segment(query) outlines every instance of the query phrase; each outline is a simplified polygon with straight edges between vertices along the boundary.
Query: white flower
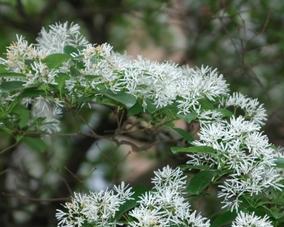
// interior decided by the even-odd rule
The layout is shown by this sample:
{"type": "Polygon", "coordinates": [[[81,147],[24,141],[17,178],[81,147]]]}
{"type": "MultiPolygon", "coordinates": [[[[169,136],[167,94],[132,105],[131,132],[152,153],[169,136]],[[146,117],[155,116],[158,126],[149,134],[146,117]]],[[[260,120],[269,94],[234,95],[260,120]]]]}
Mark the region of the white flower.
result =
{"type": "Polygon", "coordinates": [[[64,205],[65,211],[57,210],[56,217],[58,221],[58,227],[80,227],[84,224],[89,224],[100,227],[110,226],[114,226],[117,224],[113,219],[120,206],[128,200],[130,199],[133,194],[130,187],[129,187],[123,182],[118,186],[114,186],[113,190],[109,190],[101,191],[97,193],[92,192],[88,194],[75,193],[73,198],[72,198],[71,202],[68,202],[64,205]]]}
{"type": "Polygon", "coordinates": [[[251,121],[248,121],[244,119],[244,118],[240,116],[236,118],[237,117],[232,116],[228,125],[227,136],[226,140],[230,138],[241,138],[247,134],[247,133],[252,132],[258,131],[260,128],[258,125],[251,121]]]}
{"type": "Polygon", "coordinates": [[[47,55],[55,53],[63,53],[64,51],[64,47],[69,46],[79,47],[82,46],[86,46],[88,43],[84,36],[82,36],[80,32],[80,28],[78,24],[75,24],[66,22],[61,24],[59,23],[54,24],[49,26],[48,30],[44,29],[43,27],[37,39],[38,47],[40,51],[43,55],[47,55]]]}
{"type": "Polygon", "coordinates": [[[182,76],[182,72],[180,68],[176,65],[172,63],[167,62],[161,63],[154,62],[144,59],[140,56],[134,60],[130,60],[128,64],[124,64],[123,71],[121,78],[119,78],[118,83],[122,86],[126,87],[133,95],[141,97],[144,99],[152,100],[157,108],[164,107],[173,103],[177,97],[177,93],[180,80],[182,76]]]}
{"type": "Polygon", "coordinates": [[[164,214],[160,211],[156,209],[151,209],[147,207],[138,207],[134,209],[133,209],[130,214],[131,216],[135,217],[136,221],[135,222],[131,222],[130,221],[129,226],[136,227],[146,227],[163,226],[163,216],[164,214]]]}
{"type": "Polygon", "coordinates": [[[55,81],[55,77],[57,73],[55,70],[50,70],[47,66],[47,65],[39,61],[36,61],[32,63],[31,66],[32,71],[30,71],[27,75],[27,81],[26,86],[32,84],[37,83],[35,82],[40,82],[52,84],[56,84],[55,81]]]}
{"type": "Polygon", "coordinates": [[[20,73],[21,72],[26,72],[27,68],[27,66],[26,61],[34,59],[40,57],[38,52],[36,48],[35,48],[33,44],[28,44],[28,43],[23,36],[18,36],[19,35],[16,36],[17,40],[10,45],[7,49],[7,53],[6,54],[7,58],[6,60],[2,59],[2,61],[8,66],[6,67],[12,70],[12,71],[20,73]]]}
{"type": "Polygon", "coordinates": [[[217,69],[212,69],[206,65],[206,67],[202,66],[201,68],[195,68],[195,69],[187,67],[183,68],[183,78],[180,78],[180,86],[178,86],[178,96],[182,98],[177,101],[179,109],[180,109],[180,113],[184,114],[188,114],[193,110],[199,113],[200,111],[200,105],[198,101],[203,98],[206,98],[212,101],[214,101],[217,97],[228,94],[228,86],[223,78],[223,74],[218,74],[217,69]]]}
{"type": "Polygon", "coordinates": [[[272,223],[269,220],[267,216],[261,217],[257,216],[253,213],[251,214],[245,213],[241,211],[237,216],[235,220],[233,221],[232,226],[233,227],[273,227],[272,223]]]}
{"type": "Polygon", "coordinates": [[[34,101],[32,105],[32,113],[33,117],[38,118],[43,118],[43,121],[41,125],[41,130],[42,130],[48,133],[56,132],[60,131],[60,121],[57,119],[61,116],[62,112],[62,107],[60,103],[51,102],[45,98],[41,97],[37,97],[34,101]]]}
{"type": "Polygon", "coordinates": [[[205,218],[195,212],[191,212],[190,205],[183,196],[185,189],[185,176],[183,176],[182,172],[179,168],[173,169],[167,166],[162,169],[154,172],[155,176],[152,180],[152,183],[154,183],[154,187],[152,191],[148,192],[141,196],[138,202],[139,206],[137,207],[128,214],[136,219],[130,223],[130,226],[145,226],[153,227],[151,226],[169,227],[174,225],[187,227],[188,226],[205,227],[209,226],[209,221],[205,218]]]}
{"type": "Polygon", "coordinates": [[[263,104],[260,104],[258,100],[247,97],[240,93],[234,93],[222,102],[225,107],[238,107],[242,109],[245,113],[244,116],[250,120],[252,120],[254,123],[263,126],[267,118],[267,114],[265,108],[264,110],[263,104]]]}
{"type": "Polygon", "coordinates": [[[163,170],[158,170],[154,172],[155,176],[152,180],[152,182],[155,186],[156,189],[163,188],[175,188],[178,192],[178,190],[183,189],[186,183],[186,176],[184,176],[182,171],[178,168],[173,169],[168,166],[167,166],[162,169],[163,170]]]}
{"type": "Polygon", "coordinates": [[[223,208],[227,207],[233,210],[238,210],[242,194],[256,195],[271,188],[279,190],[284,186],[281,183],[282,177],[279,170],[275,168],[275,164],[276,152],[269,143],[267,137],[260,132],[260,126],[252,121],[245,120],[243,116],[235,117],[233,116],[227,121],[214,122],[210,124],[206,124],[202,125],[199,134],[199,139],[192,143],[197,146],[208,146],[214,148],[215,154],[191,154],[187,156],[191,159],[187,163],[191,165],[205,165],[229,171],[229,176],[220,187],[220,191],[217,196],[222,198],[223,208]]]}
{"type": "Polygon", "coordinates": [[[205,218],[195,211],[193,211],[187,218],[186,223],[188,224],[185,226],[198,227],[210,227],[210,221],[206,218],[205,218]]]}
{"type": "Polygon", "coordinates": [[[206,111],[201,111],[203,112],[199,113],[198,118],[201,125],[205,125],[209,123],[216,122],[221,122],[223,117],[222,113],[218,112],[220,111],[212,110],[208,110],[206,111]]]}

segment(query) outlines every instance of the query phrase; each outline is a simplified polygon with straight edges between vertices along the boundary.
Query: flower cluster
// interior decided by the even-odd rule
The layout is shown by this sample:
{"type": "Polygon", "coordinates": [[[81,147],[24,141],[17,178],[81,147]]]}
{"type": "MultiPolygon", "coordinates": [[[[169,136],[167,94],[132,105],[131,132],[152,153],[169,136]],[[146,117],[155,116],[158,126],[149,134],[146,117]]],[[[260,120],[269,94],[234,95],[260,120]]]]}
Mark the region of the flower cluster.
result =
{"type": "MultiPolygon", "coordinates": [[[[132,58],[124,54],[115,53],[109,44],[95,45],[89,44],[79,31],[79,25],[65,23],[52,25],[47,29],[43,28],[35,44],[30,44],[22,37],[18,37],[16,41],[7,48],[6,58],[0,58],[1,77],[0,82],[0,93],[7,97],[0,102],[7,105],[13,101],[26,89],[39,88],[43,91],[40,99],[49,99],[48,103],[52,102],[51,97],[53,97],[55,104],[49,105],[64,109],[63,105],[58,106],[56,99],[63,101],[70,99],[75,102],[83,97],[101,97],[106,90],[116,93],[123,92],[132,95],[143,104],[144,110],[150,102],[158,109],[174,104],[177,108],[178,113],[185,115],[195,111],[201,119],[212,117],[212,113],[203,112],[201,101],[205,99],[214,101],[228,93],[228,86],[222,76],[216,70],[209,67],[193,68],[186,66],[179,66],[173,63],[167,62],[160,63],[147,60],[141,57],[132,58]],[[4,84],[13,80],[19,82],[16,86],[21,86],[21,89],[5,89],[4,84]],[[59,94],[54,88],[59,89],[59,94]],[[54,61],[49,63],[50,59],[54,61]]],[[[57,131],[61,128],[53,123],[54,129],[49,128],[49,132],[57,131]]],[[[54,117],[55,123],[58,117],[54,117]]]]}
{"type": "Polygon", "coordinates": [[[264,109],[263,104],[260,104],[258,100],[247,97],[240,93],[235,92],[230,96],[227,98],[223,100],[221,105],[227,107],[231,107],[236,108],[233,110],[237,111],[237,108],[239,108],[244,112],[244,116],[246,119],[251,121],[261,126],[264,125],[265,122],[267,118],[266,110],[264,109]]]}
{"type": "MultiPolygon", "coordinates": [[[[173,169],[167,166],[162,169],[154,172],[155,176],[152,180],[154,186],[153,190],[148,192],[141,196],[138,202],[138,206],[129,212],[129,215],[135,219],[130,222],[128,226],[139,227],[165,227],[174,225],[188,227],[188,226],[199,227],[209,227],[209,220],[203,217],[195,211],[191,212],[190,205],[183,196],[186,182],[186,178],[179,168],[173,169]]],[[[132,194],[131,189],[123,183],[121,185],[109,191],[102,191],[98,193],[82,194],[76,192],[71,202],[67,202],[64,206],[66,211],[57,210],[56,216],[58,220],[58,226],[63,227],[78,227],[90,225],[91,226],[115,226],[120,223],[114,219],[116,213],[121,205],[131,198],[132,194]]]]}
{"type": "Polygon", "coordinates": [[[93,226],[98,226],[102,227],[109,226],[116,226],[116,222],[114,219],[116,212],[119,210],[120,206],[130,199],[133,194],[130,187],[129,187],[123,182],[118,186],[114,186],[113,190],[109,190],[101,191],[97,193],[92,192],[88,194],[84,194],[76,193],[72,199],[71,202],[67,202],[64,206],[65,210],[57,210],[56,217],[58,220],[58,227],[80,227],[88,225],[93,226]]]}
{"type": "Polygon", "coordinates": [[[255,227],[253,226],[262,227],[273,227],[272,223],[269,221],[267,216],[265,216],[262,218],[255,215],[254,213],[250,214],[242,212],[240,212],[232,224],[232,227],[255,227]]]}
{"type": "Polygon", "coordinates": [[[182,172],[179,168],[171,169],[168,165],[161,170],[155,171],[155,177],[151,180],[154,185],[153,190],[141,196],[138,202],[140,205],[130,212],[130,215],[135,218],[135,221],[131,222],[129,226],[138,227],[166,226],[203,227],[209,227],[210,225],[209,220],[203,217],[195,211],[191,213],[190,205],[183,196],[185,191],[186,179],[182,172]]]}
{"type": "Polygon", "coordinates": [[[43,27],[37,39],[37,49],[41,56],[45,56],[50,54],[59,53],[63,53],[66,46],[83,47],[87,45],[88,43],[87,39],[81,34],[80,29],[80,25],[76,24],[65,22],[66,23],[57,23],[53,25],[50,25],[48,30],[44,29],[43,27]]]}
{"type": "Polygon", "coordinates": [[[214,148],[215,153],[209,154],[196,154],[188,155],[191,159],[187,162],[192,165],[205,165],[219,169],[228,170],[230,175],[220,187],[219,198],[221,196],[223,205],[232,209],[238,209],[240,203],[240,199],[243,194],[257,195],[269,188],[281,189],[284,186],[280,183],[283,178],[280,172],[275,166],[275,159],[278,157],[276,151],[269,142],[267,136],[260,132],[260,127],[256,122],[247,120],[242,116],[236,117],[232,116],[229,121],[221,121],[201,126],[198,140],[193,142],[195,146],[208,146],[214,148]]]}
{"type": "MultiPolygon", "coordinates": [[[[169,226],[194,227],[210,227],[210,221],[195,211],[191,210],[189,202],[184,197],[186,182],[186,177],[178,167],[174,169],[167,166],[160,170],[154,171],[155,176],[152,178],[153,188],[151,191],[147,192],[138,199],[138,205],[127,214],[133,218],[126,226],[135,227],[165,227],[169,226]]],[[[108,190],[95,193],[83,194],[75,193],[71,201],[66,203],[63,210],[57,210],[56,217],[58,220],[58,227],[71,227],[96,226],[100,227],[107,226],[115,226],[119,225],[119,220],[115,220],[115,216],[121,206],[128,200],[130,200],[133,194],[130,188],[123,182],[118,186],[114,186],[113,190],[108,190]]],[[[231,227],[250,227],[254,226],[263,227],[273,227],[267,216],[262,218],[257,216],[254,213],[250,214],[240,211],[233,222],[231,227]]]]}

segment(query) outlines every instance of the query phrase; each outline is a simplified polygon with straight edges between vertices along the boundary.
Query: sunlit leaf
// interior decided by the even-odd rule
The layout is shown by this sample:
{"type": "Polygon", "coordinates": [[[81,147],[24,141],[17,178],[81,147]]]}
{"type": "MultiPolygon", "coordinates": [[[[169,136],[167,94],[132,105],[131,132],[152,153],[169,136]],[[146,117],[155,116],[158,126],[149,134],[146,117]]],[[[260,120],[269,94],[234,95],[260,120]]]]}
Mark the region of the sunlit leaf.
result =
{"type": "Polygon", "coordinates": [[[113,94],[109,93],[105,93],[104,95],[109,98],[116,101],[117,102],[118,102],[122,104],[129,109],[130,108],[134,106],[136,102],[136,97],[130,94],[125,93],[121,92],[119,93],[113,94]]]}
{"type": "Polygon", "coordinates": [[[52,54],[46,57],[43,61],[50,69],[58,68],[60,66],[65,62],[70,59],[70,56],[67,54],[58,53],[56,54],[52,54]]]}

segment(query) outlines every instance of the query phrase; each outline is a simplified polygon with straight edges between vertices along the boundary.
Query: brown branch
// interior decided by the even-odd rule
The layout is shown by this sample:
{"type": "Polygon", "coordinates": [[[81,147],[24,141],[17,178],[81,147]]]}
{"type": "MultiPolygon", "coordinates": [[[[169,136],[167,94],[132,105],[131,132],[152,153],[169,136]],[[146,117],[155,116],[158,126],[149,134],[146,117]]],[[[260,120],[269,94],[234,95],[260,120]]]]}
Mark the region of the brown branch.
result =
{"type": "Polygon", "coordinates": [[[17,142],[5,148],[0,151],[0,154],[2,154],[16,147],[19,143],[17,142]]]}

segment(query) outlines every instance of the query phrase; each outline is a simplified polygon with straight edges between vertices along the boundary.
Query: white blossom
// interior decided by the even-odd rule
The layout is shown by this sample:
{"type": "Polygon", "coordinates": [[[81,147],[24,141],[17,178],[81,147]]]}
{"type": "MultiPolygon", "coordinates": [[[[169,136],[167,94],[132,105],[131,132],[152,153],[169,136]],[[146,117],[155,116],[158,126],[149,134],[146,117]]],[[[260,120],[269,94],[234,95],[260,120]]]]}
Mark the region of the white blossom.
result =
{"type": "Polygon", "coordinates": [[[94,226],[102,227],[109,226],[116,226],[116,222],[114,221],[114,217],[120,206],[128,200],[130,199],[133,194],[130,187],[128,187],[123,181],[119,186],[115,186],[112,190],[108,190],[97,192],[99,193],[91,192],[88,194],[75,193],[71,201],[64,204],[64,211],[60,210],[57,210],[56,217],[58,220],[58,227],[80,227],[84,224],[90,224],[94,226]]]}
{"type": "Polygon", "coordinates": [[[238,210],[241,202],[241,195],[246,194],[252,196],[273,188],[279,190],[283,188],[281,181],[283,177],[278,169],[274,168],[275,166],[276,153],[269,142],[267,137],[261,133],[259,125],[252,121],[246,120],[242,116],[236,117],[232,116],[228,121],[214,122],[210,124],[206,124],[202,125],[199,134],[199,139],[192,143],[197,146],[208,146],[213,148],[216,153],[212,154],[192,154],[188,155],[189,159],[188,164],[193,165],[201,165],[214,166],[219,169],[229,171],[229,178],[225,180],[223,184],[219,186],[220,190],[217,196],[222,199],[222,203],[224,208],[228,207],[232,210],[238,210]]]}
{"type": "Polygon", "coordinates": [[[69,46],[79,47],[80,46],[85,46],[89,43],[88,42],[83,35],[82,37],[80,30],[80,25],[76,24],[65,22],[66,23],[57,23],[53,25],[50,25],[47,30],[43,27],[37,39],[38,47],[40,51],[43,55],[47,55],[55,53],[63,53],[64,51],[64,47],[69,46]]]}
{"type": "Polygon", "coordinates": [[[233,227],[273,227],[272,223],[269,220],[267,216],[261,217],[257,216],[253,213],[249,214],[250,213],[245,213],[241,211],[237,216],[235,220],[233,221],[232,226],[233,227]]]}
{"type": "Polygon", "coordinates": [[[59,119],[62,114],[62,107],[60,103],[56,103],[49,100],[43,97],[38,97],[33,101],[32,106],[32,113],[33,117],[37,118],[41,118],[43,119],[43,123],[41,126],[41,130],[46,132],[49,133],[56,132],[60,131],[60,123],[59,119]]]}
{"type": "Polygon", "coordinates": [[[28,44],[28,43],[23,36],[21,36],[17,35],[16,38],[18,39],[14,42],[7,48],[6,59],[2,59],[2,61],[6,64],[8,68],[15,72],[22,73],[27,71],[28,67],[26,61],[32,59],[39,58],[40,56],[37,50],[34,46],[33,44],[28,44]]]}
{"type": "Polygon", "coordinates": [[[130,215],[135,218],[135,221],[131,222],[130,226],[152,227],[153,226],[172,226],[174,225],[187,227],[188,226],[205,227],[209,227],[209,220],[208,220],[195,212],[191,212],[190,205],[189,203],[183,196],[185,189],[185,176],[183,176],[182,172],[179,168],[173,169],[167,166],[162,169],[154,172],[155,176],[152,180],[154,184],[153,190],[144,194],[137,203],[140,205],[130,212],[130,215]]]}
{"type": "Polygon", "coordinates": [[[240,93],[235,92],[227,98],[228,99],[223,100],[223,105],[226,107],[238,107],[242,109],[245,113],[244,116],[250,120],[254,121],[253,122],[262,126],[265,122],[267,118],[267,114],[265,108],[264,110],[263,104],[260,104],[258,100],[247,97],[244,95],[240,93]]]}

